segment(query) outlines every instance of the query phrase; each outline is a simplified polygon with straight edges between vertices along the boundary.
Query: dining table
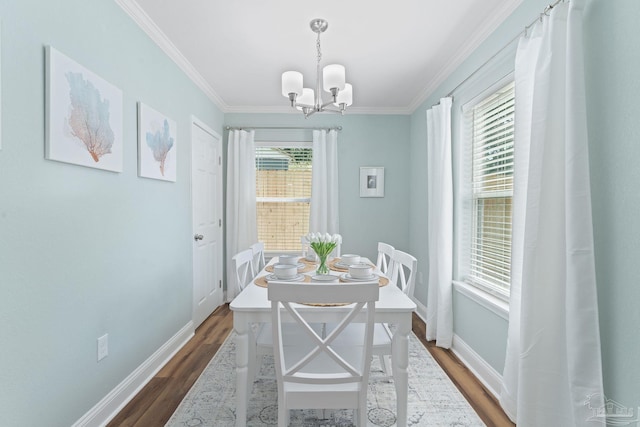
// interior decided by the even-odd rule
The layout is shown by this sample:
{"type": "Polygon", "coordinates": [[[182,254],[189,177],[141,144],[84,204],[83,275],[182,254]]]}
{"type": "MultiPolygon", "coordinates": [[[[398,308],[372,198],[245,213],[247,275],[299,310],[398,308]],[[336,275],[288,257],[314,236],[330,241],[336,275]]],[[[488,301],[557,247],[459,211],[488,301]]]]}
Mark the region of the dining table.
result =
{"type": "MultiPolygon", "coordinates": [[[[246,427],[248,402],[254,379],[249,377],[249,360],[255,360],[250,340],[254,339],[251,325],[271,322],[271,304],[267,297],[268,282],[264,279],[271,273],[273,265],[279,261],[277,255],[257,274],[255,279],[236,296],[230,304],[233,315],[233,327],[236,334],[236,427],[246,427]]],[[[375,306],[375,322],[393,324],[392,350],[391,363],[397,402],[396,425],[402,427],[407,425],[409,337],[412,325],[412,312],[416,310],[416,304],[393,283],[388,280],[374,265],[373,272],[380,276],[381,280],[386,280],[386,285],[380,287],[379,298],[375,306]]],[[[311,306],[300,304],[297,308],[304,312],[308,321],[322,323],[338,322],[350,308],[350,306],[311,306]]],[[[331,267],[330,274],[341,276],[341,282],[345,273],[331,267]]],[[[315,272],[314,268],[304,267],[305,274],[313,276],[315,272]]],[[[309,263],[305,258],[300,258],[300,265],[309,263]]],[[[371,263],[368,259],[363,258],[362,262],[371,263]]],[[[366,313],[361,313],[362,322],[366,313]]]]}

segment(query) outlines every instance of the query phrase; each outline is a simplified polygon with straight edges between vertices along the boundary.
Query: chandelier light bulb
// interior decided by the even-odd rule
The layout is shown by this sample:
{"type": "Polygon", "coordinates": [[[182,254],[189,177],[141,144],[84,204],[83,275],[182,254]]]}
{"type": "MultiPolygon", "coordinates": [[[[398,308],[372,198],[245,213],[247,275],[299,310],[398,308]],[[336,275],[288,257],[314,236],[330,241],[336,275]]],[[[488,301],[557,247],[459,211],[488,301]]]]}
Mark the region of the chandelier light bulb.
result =
{"type": "Polygon", "coordinates": [[[344,89],[339,92],[337,96],[336,101],[333,105],[340,106],[344,103],[344,107],[352,105],[353,98],[352,85],[346,82],[344,89]]]}
{"type": "Polygon", "coordinates": [[[287,71],[282,74],[282,95],[287,98],[290,98],[290,94],[294,93],[297,97],[302,96],[303,92],[303,77],[302,73],[295,71],[287,71]]]}
{"type": "Polygon", "coordinates": [[[323,82],[324,90],[328,92],[332,92],[332,89],[337,89],[341,92],[345,86],[345,67],[341,65],[337,64],[332,64],[324,67],[323,72],[323,82]]]}
{"type": "Polygon", "coordinates": [[[302,110],[302,107],[313,107],[315,101],[314,94],[314,90],[309,88],[303,88],[302,95],[298,97],[296,101],[296,105],[299,110],[302,110]]]}

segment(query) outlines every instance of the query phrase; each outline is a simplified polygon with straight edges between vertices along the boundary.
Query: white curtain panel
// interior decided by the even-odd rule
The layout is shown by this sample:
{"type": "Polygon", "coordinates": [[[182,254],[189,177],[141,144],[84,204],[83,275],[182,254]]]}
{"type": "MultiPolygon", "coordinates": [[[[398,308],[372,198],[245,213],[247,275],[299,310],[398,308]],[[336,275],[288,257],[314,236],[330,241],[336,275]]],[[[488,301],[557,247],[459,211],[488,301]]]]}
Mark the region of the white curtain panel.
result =
{"type": "Polygon", "coordinates": [[[339,198],[338,173],[337,130],[313,130],[312,183],[312,190],[310,206],[310,231],[333,234],[339,234],[339,223],[338,202],[339,198]]]}
{"type": "Polygon", "coordinates": [[[227,183],[226,230],[227,300],[232,300],[239,292],[235,271],[232,258],[237,253],[250,247],[250,245],[257,242],[256,195],[255,152],[254,131],[234,130],[229,132],[227,163],[227,183]]]}
{"type": "Polygon", "coordinates": [[[452,297],[453,218],[453,185],[451,151],[451,113],[452,99],[448,97],[441,99],[439,104],[427,111],[427,137],[428,203],[428,289],[426,323],[426,340],[436,340],[436,345],[445,348],[451,348],[453,333],[452,297]]]}
{"type": "Polygon", "coordinates": [[[591,409],[604,406],[591,211],[589,165],[582,46],[582,20],[584,0],[572,0],[570,4],[560,3],[519,42],[515,66],[516,101],[512,271],[507,351],[500,402],[508,415],[519,426],[591,426],[591,409]]]}

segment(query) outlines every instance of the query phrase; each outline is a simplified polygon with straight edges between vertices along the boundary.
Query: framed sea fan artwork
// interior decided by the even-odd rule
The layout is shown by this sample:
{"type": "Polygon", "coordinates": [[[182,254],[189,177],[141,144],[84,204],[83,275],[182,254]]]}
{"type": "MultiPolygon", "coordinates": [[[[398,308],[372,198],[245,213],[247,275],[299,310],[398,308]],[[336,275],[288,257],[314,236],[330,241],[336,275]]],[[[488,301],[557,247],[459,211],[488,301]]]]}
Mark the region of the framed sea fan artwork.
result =
{"type": "Polygon", "coordinates": [[[46,46],[46,124],[45,159],[58,161],[122,173],[123,165],[123,100],[122,91],[50,46],[46,46]]]}
{"type": "Polygon", "coordinates": [[[176,178],[177,153],[176,140],[177,131],[176,122],[143,103],[139,101],[138,106],[138,176],[175,182],[176,178]]]}

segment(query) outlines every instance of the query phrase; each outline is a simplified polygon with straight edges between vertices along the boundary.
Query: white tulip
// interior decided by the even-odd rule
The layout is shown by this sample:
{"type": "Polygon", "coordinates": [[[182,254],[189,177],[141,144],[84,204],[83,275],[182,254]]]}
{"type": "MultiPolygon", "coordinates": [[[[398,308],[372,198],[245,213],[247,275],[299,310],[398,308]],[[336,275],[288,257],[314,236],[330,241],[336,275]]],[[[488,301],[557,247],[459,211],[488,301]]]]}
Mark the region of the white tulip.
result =
{"type": "Polygon", "coordinates": [[[341,240],[341,236],[338,234],[333,234],[332,237],[332,241],[337,244],[337,243],[341,243],[340,240],[341,240]]]}
{"type": "Polygon", "coordinates": [[[325,233],[324,238],[326,243],[327,242],[332,242],[332,237],[329,233],[325,233]]]}

